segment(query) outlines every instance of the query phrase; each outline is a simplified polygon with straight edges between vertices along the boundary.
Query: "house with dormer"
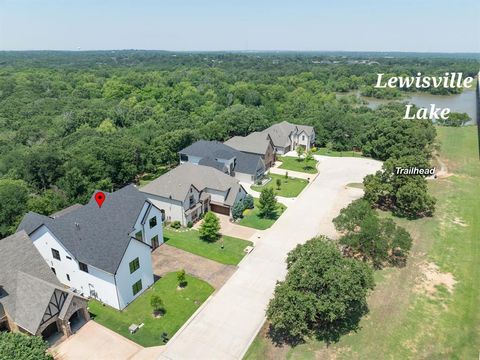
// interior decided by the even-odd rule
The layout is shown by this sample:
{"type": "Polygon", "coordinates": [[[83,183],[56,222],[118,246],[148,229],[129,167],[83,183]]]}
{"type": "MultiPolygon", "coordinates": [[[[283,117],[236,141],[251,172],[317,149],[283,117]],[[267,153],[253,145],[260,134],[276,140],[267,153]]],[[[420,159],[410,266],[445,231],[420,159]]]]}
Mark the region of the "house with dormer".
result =
{"type": "Polygon", "coordinates": [[[154,280],[151,257],[151,250],[163,243],[162,212],[148,198],[145,193],[141,192],[132,184],[117,191],[105,194],[106,198],[101,207],[94,201],[95,194],[86,205],[76,205],[52,216],[46,216],[31,212],[27,213],[17,229],[25,231],[60,283],[70,288],[82,296],[96,299],[117,309],[123,309],[153,284],[154,280]]]}
{"type": "Polygon", "coordinates": [[[264,130],[261,133],[269,136],[273,143],[276,154],[284,154],[297,148],[297,146],[301,146],[308,150],[315,145],[315,132],[312,126],[293,124],[285,121],[275,124],[264,130]]]}

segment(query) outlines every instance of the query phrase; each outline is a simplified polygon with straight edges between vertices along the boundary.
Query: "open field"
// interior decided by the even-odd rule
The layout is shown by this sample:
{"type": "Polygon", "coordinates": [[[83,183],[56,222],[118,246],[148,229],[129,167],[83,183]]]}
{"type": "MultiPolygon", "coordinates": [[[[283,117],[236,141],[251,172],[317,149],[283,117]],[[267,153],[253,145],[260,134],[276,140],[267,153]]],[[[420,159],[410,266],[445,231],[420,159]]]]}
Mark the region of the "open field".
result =
{"type": "Polygon", "coordinates": [[[284,197],[297,197],[301,192],[308,184],[308,181],[304,179],[294,178],[290,177],[286,178],[284,176],[276,174],[270,174],[268,175],[272,180],[264,186],[252,185],[252,190],[260,192],[267,187],[273,187],[276,195],[284,197]],[[281,182],[280,190],[277,186],[278,178],[281,182]]]}
{"type": "Polygon", "coordinates": [[[276,348],[263,336],[258,336],[247,353],[245,359],[316,359],[381,359],[432,358],[476,359],[480,348],[480,294],[479,281],[480,245],[479,241],[480,227],[480,168],[476,127],[453,128],[437,127],[438,139],[441,145],[440,155],[452,176],[435,180],[430,182],[431,193],[437,198],[437,211],[433,218],[411,221],[396,219],[398,223],[407,228],[414,238],[413,248],[406,267],[399,269],[386,269],[376,272],[376,288],[369,299],[370,313],[361,322],[361,329],[356,333],[343,337],[339,342],[328,347],[323,343],[314,341],[293,348],[276,348]]]}
{"type": "Polygon", "coordinates": [[[157,281],[151,288],[147,290],[122,311],[106,306],[95,300],[89,301],[89,310],[96,322],[145,347],[163,345],[161,334],[165,331],[170,339],[196,310],[215,290],[207,283],[194,277],[186,275],[187,286],[181,290],[177,289],[177,282],[176,273],[169,273],[157,281]],[[152,314],[152,309],[150,305],[150,300],[153,294],[158,294],[164,302],[166,313],[160,318],[155,318],[152,314]],[[145,325],[135,333],[131,335],[128,328],[132,323],[145,325]]]}
{"type": "Polygon", "coordinates": [[[228,265],[237,265],[245,255],[244,248],[253,244],[249,241],[223,235],[217,242],[208,242],[201,239],[197,230],[192,229],[188,231],[178,232],[164,228],[164,239],[167,244],[206,258],[228,265]]]}

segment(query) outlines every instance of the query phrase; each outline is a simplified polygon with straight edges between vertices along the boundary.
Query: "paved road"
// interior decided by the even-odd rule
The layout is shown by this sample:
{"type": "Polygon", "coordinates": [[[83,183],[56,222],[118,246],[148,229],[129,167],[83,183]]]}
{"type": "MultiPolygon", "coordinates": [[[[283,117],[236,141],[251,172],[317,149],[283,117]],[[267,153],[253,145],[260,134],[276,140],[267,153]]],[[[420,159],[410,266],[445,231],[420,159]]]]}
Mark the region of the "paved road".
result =
{"type": "Polygon", "coordinates": [[[381,163],[371,160],[359,158],[336,158],[319,156],[319,175],[290,206],[271,228],[261,233],[261,237],[256,242],[255,250],[239,264],[239,268],[223,287],[215,295],[210,298],[169,342],[160,356],[161,359],[184,360],[213,360],[240,359],[245,353],[265,320],[265,309],[272,294],[277,280],[283,279],[286,273],[285,260],[287,253],[298,244],[302,243],[320,233],[333,235],[332,219],[343,206],[361,195],[361,191],[344,187],[348,183],[361,182],[364,176],[380,169],[381,163]]]}

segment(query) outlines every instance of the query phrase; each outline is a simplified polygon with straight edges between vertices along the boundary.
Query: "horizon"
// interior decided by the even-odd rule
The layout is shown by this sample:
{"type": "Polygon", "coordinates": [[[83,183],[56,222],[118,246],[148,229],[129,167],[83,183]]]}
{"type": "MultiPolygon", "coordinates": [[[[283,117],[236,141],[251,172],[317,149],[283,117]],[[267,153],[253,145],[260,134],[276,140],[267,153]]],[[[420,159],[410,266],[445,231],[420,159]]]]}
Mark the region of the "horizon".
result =
{"type": "Polygon", "coordinates": [[[141,0],[134,3],[127,0],[117,0],[70,2],[59,0],[2,0],[0,4],[0,51],[94,51],[126,49],[138,49],[179,52],[274,51],[307,52],[315,51],[457,53],[480,53],[480,2],[473,0],[458,0],[453,8],[448,0],[407,0],[388,2],[369,0],[360,3],[352,0],[343,0],[333,3],[324,1],[300,0],[293,4],[281,1],[265,0],[261,2],[250,0],[232,3],[227,3],[217,0],[206,0],[200,4],[192,0],[180,2],[168,1],[141,0]]]}

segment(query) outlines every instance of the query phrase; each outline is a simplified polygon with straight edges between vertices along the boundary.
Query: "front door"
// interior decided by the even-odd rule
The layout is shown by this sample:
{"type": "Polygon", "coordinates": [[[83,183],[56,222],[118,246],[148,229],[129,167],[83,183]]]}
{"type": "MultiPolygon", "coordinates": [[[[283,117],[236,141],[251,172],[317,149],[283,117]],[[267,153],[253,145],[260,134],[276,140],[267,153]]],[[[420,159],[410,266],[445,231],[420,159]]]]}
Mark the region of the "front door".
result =
{"type": "Polygon", "coordinates": [[[159,243],[158,236],[154,236],[156,237],[152,238],[152,244],[151,244],[153,249],[156,249],[159,245],[159,243]]]}

